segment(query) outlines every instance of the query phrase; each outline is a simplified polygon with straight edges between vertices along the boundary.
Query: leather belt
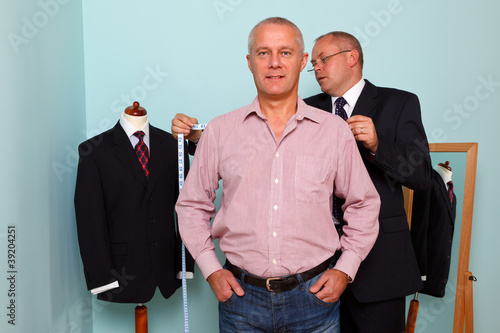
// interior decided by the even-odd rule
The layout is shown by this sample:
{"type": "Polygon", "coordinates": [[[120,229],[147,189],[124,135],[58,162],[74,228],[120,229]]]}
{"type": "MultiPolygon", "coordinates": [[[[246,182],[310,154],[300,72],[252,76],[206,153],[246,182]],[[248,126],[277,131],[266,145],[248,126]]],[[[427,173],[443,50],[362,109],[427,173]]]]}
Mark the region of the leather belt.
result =
{"type": "Polygon", "coordinates": [[[264,288],[271,292],[279,292],[290,291],[299,285],[298,275],[300,275],[303,281],[306,282],[327,269],[335,256],[328,259],[319,265],[302,273],[279,278],[266,278],[250,275],[231,263],[227,259],[225,265],[227,270],[229,270],[237,279],[241,279],[242,274],[245,273],[244,278],[244,282],[254,286],[264,288]]]}

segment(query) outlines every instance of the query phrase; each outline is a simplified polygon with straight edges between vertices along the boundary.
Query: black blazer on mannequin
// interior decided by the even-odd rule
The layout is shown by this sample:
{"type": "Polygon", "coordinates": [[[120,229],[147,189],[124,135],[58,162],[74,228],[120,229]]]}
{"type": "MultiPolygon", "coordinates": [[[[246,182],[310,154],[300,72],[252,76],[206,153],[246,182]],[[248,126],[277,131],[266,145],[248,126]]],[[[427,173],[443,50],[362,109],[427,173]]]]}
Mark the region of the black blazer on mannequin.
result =
{"type": "MultiPolygon", "coordinates": [[[[373,248],[367,257],[361,264],[355,279],[349,286],[358,301],[364,303],[381,301],[405,296],[420,290],[422,286],[419,270],[412,245],[410,233],[404,208],[402,185],[415,189],[424,189],[430,184],[432,169],[426,135],[421,120],[420,108],[417,96],[411,93],[394,89],[377,87],[366,80],[365,85],[351,115],[365,115],[373,120],[379,139],[378,149],[374,157],[358,141],[358,147],[366,167],[381,199],[381,208],[379,218],[380,228],[378,237],[373,248]]],[[[329,95],[323,93],[303,100],[310,105],[332,113],[332,103],[329,95]]]]}
{"type": "Polygon", "coordinates": [[[439,173],[434,170],[432,186],[424,191],[415,191],[414,194],[412,216],[411,231],[412,239],[421,273],[427,279],[423,282],[424,288],[419,292],[438,297],[443,297],[448,279],[450,267],[452,243],[456,213],[456,197],[453,193],[453,205],[450,200],[447,187],[439,173]]]}
{"type": "MultiPolygon", "coordinates": [[[[181,284],[181,280],[176,278],[176,273],[181,270],[181,242],[176,226],[174,207],[178,194],[178,179],[177,140],[169,133],[150,126],[150,159],[149,164],[150,176],[148,182],[128,137],[119,122],[111,129],[79,145],[79,162],[75,195],[75,205],[79,245],[88,289],[99,287],[118,280],[120,287],[99,294],[97,299],[121,303],[145,303],[153,297],[157,285],[165,298],[170,297],[181,284]]],[[[188,270],[193,271],[194,261],[186,250],[188,270]]],[[[190,165],[187,155],[185,165],[190,165]]]]}

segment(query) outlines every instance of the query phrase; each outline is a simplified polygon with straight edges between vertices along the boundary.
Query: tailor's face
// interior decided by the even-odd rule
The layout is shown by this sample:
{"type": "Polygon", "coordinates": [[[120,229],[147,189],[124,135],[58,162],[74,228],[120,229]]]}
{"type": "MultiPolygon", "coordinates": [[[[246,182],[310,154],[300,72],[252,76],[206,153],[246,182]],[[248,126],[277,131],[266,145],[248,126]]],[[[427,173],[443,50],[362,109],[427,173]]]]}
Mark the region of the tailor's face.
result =
{"type": "Polygon", "coordinates": [[[333,38],[330,36],[326,36],[317,41],[313,49],[311,62],[314,66],[315,77],[323,92],[333,96],[342,96],[350,87],[351,83],[352,71],[349,63],[349,59],[352,51],[346,52],[340,52],[346,50],[340,50],[338,46],[333,42],[333,38]],[[326,56],[325,63],[322,61],[326,56]]]}

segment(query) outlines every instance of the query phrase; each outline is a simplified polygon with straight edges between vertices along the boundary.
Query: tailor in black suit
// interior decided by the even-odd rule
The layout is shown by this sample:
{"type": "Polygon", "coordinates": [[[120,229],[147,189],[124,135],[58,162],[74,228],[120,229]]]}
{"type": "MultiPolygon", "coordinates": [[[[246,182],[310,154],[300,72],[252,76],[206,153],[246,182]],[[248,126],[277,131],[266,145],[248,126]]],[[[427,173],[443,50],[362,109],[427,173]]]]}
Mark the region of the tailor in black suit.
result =
{"type": "MultiPolygon", "coordinates": [[[[381,198],[381,206],[379,218],[380,228],[378,237],[373,248],[367,257],[361,264],[354,281],[348,285],[345,294],[351,294],[358,303],[372,303],[400,298],[404,312],[404,297],[421,289],[422,285],[418,266],[412,245],[410,233],[404,208],[402,185],[414,189],[426,189],[430,183],[432,170],[427,139],[421,120],[420,106],[417,96],[411,93],[394,89],[376,87],[365,79],[365,85],[351,115],[363,115],[372,119],[376,129],[379,142],[375,157],[365,148],[362,142],[357,142],[360,153],[372,180],[381,198]]],[[[331,96],[322,93],[304,100],[307,104],[332,113],[331,96]]],[[[369,318],[367,323],[377,328],[377,318],[369,318]]],[[[342,301],[341,303],[341,322],[342,320],[342,301]]],[[[349,311],[354,311],[351,306],[349,311]]],[[[375,328],[374,333],[379,331],[375,328]]]]}
{"type": "MultiPolygon", "coordinates": [[[[98,299],[108,301],[122,303],[145,303],[153,297],[157,285],[165,298],[169,298],[182,283],[176,277],[176,273],[181,270],[180,250],[181,242],[176,226],[174,207],[178,194],[178,179],[177,140],[169,133],[150,126],[150,146],[151,152],[149,164],[150,176],[148,181],[127,135],[119,122],[113,128],[79,145],[80,159],[78,169],[75,197],[75,205],[79,245],[88,289],[93,289],[118,280],[120,287],[98,295],[98,299]]],[[[187,269],[193,271],[194,261],[187,251],[187,269]]],[[[186,153],[185,165],[188,166],[189,161],[186,153]]]]}
{"type": "Polygon", "coordinates": [[[423,282],[424,288],[419,292],[437,297],[442,297],[444,296],[449,274],[452,243],[456,213],[456,197],[453,193],[453,205],[450,200],[447,187],[439,173],[434,170],[432,185],[426,191],[414,191],[411,230],[412,239],[421,273],[427,279],[423,282]]]}

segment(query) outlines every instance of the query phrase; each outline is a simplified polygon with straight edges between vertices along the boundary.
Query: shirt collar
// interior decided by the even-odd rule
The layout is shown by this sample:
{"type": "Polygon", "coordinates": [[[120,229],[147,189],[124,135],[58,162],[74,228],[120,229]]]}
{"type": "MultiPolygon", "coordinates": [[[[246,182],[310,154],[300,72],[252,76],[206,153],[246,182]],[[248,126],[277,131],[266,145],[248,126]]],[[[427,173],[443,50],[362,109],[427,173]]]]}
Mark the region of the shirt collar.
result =
{"type": "MultiPolygon", "coordinates": [[[[366,80],[362,79],[361,80],[348,90],[343,96],[350,108],[350,110],[353,110],[358,99],[365,85],[365,81],[366,80]]],[[[336,97],[332,95],[332,105],[335,105],[335,101],[341,96],[336,97]]]]}
{"type": "Polygon", "coordinates": [[[309,106],[299,97],[297,103],[298,108],[297,109],[297,118],[298,120],[302,120],[303,118],[307,118],[313,121],[314,122],[318,123],[321,121],[318,119],[318,115],[314,113],[312,108],[309,106]]]}
{"type": "MultiPolygon", "coordinates": [[[[297,99],[297,109],[296,113],[291,117],[301,121],[302,119],[307,118],[319,124],[319,120],[317,116],[307,104],[299,97],[297,99]]],[[[250,114],[254,113],[262,119],[266,119],[262,112],[260,108],[260,104],[257,96],[253,101],[247,108],[247,110],[243,118],[242,122],[246,120],[250,114]]]]}
{"type": "Polygon", "coordinates": [[[450,181],[452,180],[450,176],[439,166],[436,166],[435,169],[441,177],[442,178],[444,183],[446,184],[450,181]]]}
{"type": "Polygon", "coordinates": [[[266,119],[261,110],[259,101],[258,97],[259,96],[255,97],[251,104],[247,106],[247,110],[242,120],[243,123],[246,119],[247,119],[250,114],[254,113],[262,119],[266,119]]]}
{"type": "Polygon", "coordinates": [[[120,124],[129,138],[131,138],[135,132],[139,130],[144,132],[146,137],[150,138],[149,129],[149,121],[146,121],[144,128],[140,129],[137,129],[127,121],[124,117],[123,113],[122,112],[120,119],[120,124]]]}

